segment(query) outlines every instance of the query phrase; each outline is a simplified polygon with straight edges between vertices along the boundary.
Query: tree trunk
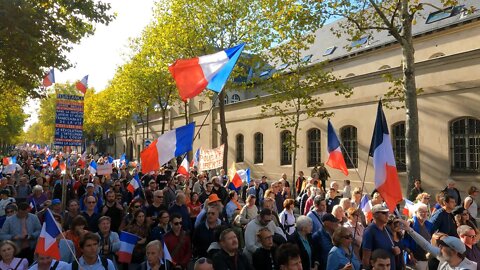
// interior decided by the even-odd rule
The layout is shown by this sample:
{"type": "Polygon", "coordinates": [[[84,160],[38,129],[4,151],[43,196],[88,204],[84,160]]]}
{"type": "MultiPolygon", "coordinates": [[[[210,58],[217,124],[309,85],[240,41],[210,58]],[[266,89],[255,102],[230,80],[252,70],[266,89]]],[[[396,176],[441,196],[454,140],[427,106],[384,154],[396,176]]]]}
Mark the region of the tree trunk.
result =
{"type": "Polygon", "coordinates": [[[224,144],[224,152],[223,165],[223,169],[228,172],[228,163],[227,165],[228,159],[228,133],[226,124],[225,113],[225,106],[224,102],[225,98],[225,90],[224,90],[219,93],[218,103],[219,101],[219,112],[221,131],[221,144],[224,144]]]}
{"type": "Polygon", "coordinates": [[[189,124],[188,105],[187,101],[184,101],[184,106],[185,114],[184,118],[185,116],[185,124],[187,125],[189,124]]]}
{"type": "Polygon", "coordinates": [[[294,196],[291,197],[296,198],[297,194],[296,193],[296,187],[295,183],[296,173],[297,150],[297,139],[299,127],[300,111],[297,111],[293,137],[293,148],[294,146],[292,165],[292,185],[290,189],[293,195],[294,196]]]}
{"type": "Polygon", "coordinates": [[[410,19],[410,22],[406,21],[404,23],[404,35],[405,39],[402,48],[403,59],[402,63],[405,98],[406,122],[406,158],[407,186],[407,193],[412,187],[413,189],[415,179],[420,179],[421,175],[420,167],[419,136],[419,125],[417,101],[417,90],[415,76],[415,60],[414,56],[415,52],[413,44],[412,32],[412,24],[410,19]]]}
{"type": "Polygon", "coordinates": [[[149,138],[149,108],[147,105],[146,112],[146,138],[149,138]]]}
{"type": "Polygon", "coordinates": [[[161,134],[164,134],[165,130],[166,116],[166,108],[163,108],[163,106],[161,107],[162,117],[162,125],[161,134]]]}

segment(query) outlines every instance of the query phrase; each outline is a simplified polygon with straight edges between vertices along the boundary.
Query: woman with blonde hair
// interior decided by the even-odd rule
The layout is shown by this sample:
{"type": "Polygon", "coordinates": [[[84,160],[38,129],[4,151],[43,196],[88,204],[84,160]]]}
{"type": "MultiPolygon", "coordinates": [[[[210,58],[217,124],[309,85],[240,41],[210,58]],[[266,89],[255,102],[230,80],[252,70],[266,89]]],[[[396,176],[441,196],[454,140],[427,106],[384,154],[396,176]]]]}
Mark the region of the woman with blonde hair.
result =
{"type": "Polygon", "coordinates": [[[347,223],[347,218],[346,218],[344,209],[339,205],[335,205],[332,210],[332,215],[333,215],[338,219],[340,224],[343,225],[346,221],[347,223]]]}
{"type": "Polygon", "coordinates": [[[354,236],[354,241],[352,242],[352,246],[355,253],[358,257],[360,254],[360,249],[362,242],[364,230],[365,228],[361,222],[360,212],[362,211],[356,209],[356,208],[351,207],[346,210],[348,220],[343,224],[343,227],[348,228],[353,236],[354,236]]]}
{"type": "Polygon", "coordinates": [[[14,256],[19,252],[17,245],[13,242],[9,240],[5,240],[0,243],[0,255],[1,259],[0,264],[0,269],[10,269],[23,270],[27,270],[28,268],[29,263],[27,259],[23,258],[18,258],[14,256]]]}

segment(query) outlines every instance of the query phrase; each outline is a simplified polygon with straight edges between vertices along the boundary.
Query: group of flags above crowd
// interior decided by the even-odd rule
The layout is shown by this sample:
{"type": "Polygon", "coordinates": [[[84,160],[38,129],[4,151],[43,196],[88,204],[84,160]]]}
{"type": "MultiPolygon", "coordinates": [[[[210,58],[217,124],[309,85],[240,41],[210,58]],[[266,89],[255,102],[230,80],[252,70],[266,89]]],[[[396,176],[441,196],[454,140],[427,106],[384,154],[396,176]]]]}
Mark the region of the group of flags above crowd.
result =
{"type": "MultiPolygon", "coordinates": [[[[49,71],[44,78],[42,83],[44,87],[48,87],[54,84],[55,82],[55,77],[54,70],[53,68],[49,70],[49,71]]],[[[85,94],[88,87],[88,74],[81,79],[81,80],[76,82],[76,89],[85,94]]]]}
{"type": "MultiPolygon", "coordinates": [[[[179,59],[168,68],[175,81],[182,100],[187,100],[196,96],[205,89],[209,89],[217,93],[221,92],[244,48],[245,43],[235,46],[213,54],[187,59],[179,59]]],[[[382,107],[381,101],[379,101],[375,126],[369,153],[372,158],[375,172],[375,188],[379,191],[391,211],[402,200],[402,196],[392,147],[389,137],[388,127],[382,107]]],[[[195,123],[190,124],[174,129],[162,135],[141,152],[141,169],[143,173],[155,171],[172,159],[192,151],[194,137],[195,123]]],[[[340,141],[337,136],[332,124],[329,119],[328,124],[328,148],[329,156],[326,164],[333,168],[341,170],[347,176],[348,171],[342,151],[340,141]]],[[[229,171],[230,180],[236,187],[242,184],[242,178],[250,178],[250,170],[238,173],[234,163],[229,171]]],[[[178,169],[179,173],[187,175],[190,167],[186,155],[178,169]]],[[[48,86],[55,82],[54,70],[52,68],[44,79],[43,85],[48,86]]],[[[76,84],[78,90],[85,93],[87,87],[88,75],[76,84]]],[[[96,171],[96,165],[93,160],[89,167],[96,171]]],[[[199,159],[197,151],[192,162],[199,159]]]]}

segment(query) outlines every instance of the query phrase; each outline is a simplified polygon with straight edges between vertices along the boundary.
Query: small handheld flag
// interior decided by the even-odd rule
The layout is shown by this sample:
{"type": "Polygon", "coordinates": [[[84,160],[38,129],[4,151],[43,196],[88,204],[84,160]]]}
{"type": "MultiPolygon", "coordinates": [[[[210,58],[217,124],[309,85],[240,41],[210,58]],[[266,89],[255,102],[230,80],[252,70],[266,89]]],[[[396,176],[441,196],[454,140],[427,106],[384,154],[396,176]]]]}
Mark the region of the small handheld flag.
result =
{"type": "Polygon", "coordinates": [[[189,177],[189,164],[187,158],[187,156],[185,156],[180,166],[178,167],[177,172],[178,173],[184,175],[185,177],[189,177]]]}
{"type": "Polygon", "coordinates": [[[52,68],[46,75],[43,80],[43,86],[46,87],[51,86],[55,81],[54,69],[52,68]]]}
{"type": "Polygon", "coordinates": [[[341,170],[345,175],[348,175],[348,170],[342,153],[341,148],[340,142],[330,121],[329,119],[328,122],[328,155],[329,153],[328,161],[325,163],[332,168],[341,170]]]}
{"type": "Polygon", "coordinates": [[[168,68],[176,83],[177,87],[182,100],[186,100],[194,97],[201,93],[206,88],[218,93],[222,90],[228,78],[244,48],[245,44],[243,43],[236,46],[213,54],[197,57],[190,59],[182,59],[178,60],[168,68]]]}
{"type": "Polygon", "coordinates": [[[86,93],[88,86],[88,75],[87,75],[83,77],[82,80],[77,82],[76,85],[76,89],[83,93],[84,94],[86,93]]]}
{"type": "Polygon", "coordinates": [[[50,210],[48,208],[45,214],[45,221],[42,227],[42,229],[36,246],[35,253],[42,255],[49,256],[56,259],[56,260],[60,260],[60,254],[59,245],[57,244],[56,237],[61,233],[59,228],[50,210]]]}
{"type": "Polygon", "coordinates": [[[137,235],[133,234],[123,231],[122,230],[119,237],[120,243],[120,248],[118,252],[117,253],[118,257],[118,261],[122,263],[131,263],[132,256],[133,250],[136,244],[140,239],[137,235]]]}
{"type": "Polygon", "coordinates": [[[228,172],[228,176],[230,180],[230,181],[234,186],[235,188],[239,188],[242,184],[242,180],[239,175],[237,171],[235,166],[235,162],[233,162],[231,167],[228,172]]]}

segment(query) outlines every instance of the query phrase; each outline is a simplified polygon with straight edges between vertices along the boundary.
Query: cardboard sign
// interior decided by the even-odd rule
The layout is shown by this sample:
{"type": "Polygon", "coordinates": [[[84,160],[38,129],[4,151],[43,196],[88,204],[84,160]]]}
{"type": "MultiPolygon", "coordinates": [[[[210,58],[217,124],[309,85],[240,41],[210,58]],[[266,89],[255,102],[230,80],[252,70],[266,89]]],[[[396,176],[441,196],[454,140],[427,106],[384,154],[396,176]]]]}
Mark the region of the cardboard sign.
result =
{"type": "Polygon", "coordinates": [[[97,167],[97,175],[108,175],[112,174],[112,164],[108,164],[110,163],[106,164],[98,164],[97,167]]]}
{"type": "Polygon", "coordinates": [[[202,171],[215,169],[219,168],[223,166],[224,149],[224,145],[222,143],[222,145],[216,148],[212,149],[200,149],[199,166],[199,170],[202,171]]]}

